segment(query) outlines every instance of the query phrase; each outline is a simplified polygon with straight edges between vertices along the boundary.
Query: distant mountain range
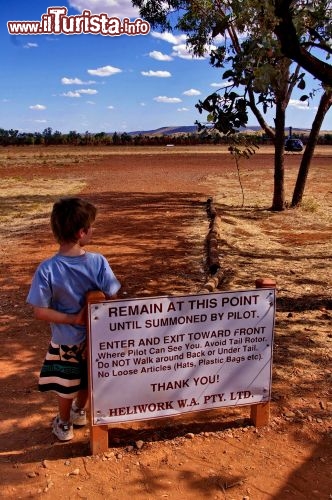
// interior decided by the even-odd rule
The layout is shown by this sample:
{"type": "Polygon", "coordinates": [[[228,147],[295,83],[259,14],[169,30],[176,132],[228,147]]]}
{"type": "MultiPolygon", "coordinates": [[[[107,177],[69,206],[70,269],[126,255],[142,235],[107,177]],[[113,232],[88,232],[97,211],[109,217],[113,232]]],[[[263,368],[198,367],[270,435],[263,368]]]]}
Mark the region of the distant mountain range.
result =
{"type": "MultiPolygon", "coordinates": [[[[194,124],[190,126],[166,126],[151,130],[145,130],[135,131],[129,132],[129,135],[146,135],[151,136],[156,135],[173,136],[177,134],[189,134],[196,133],[198,129],[194,124]]],[[[241,128],[241,131],[256,132],[262,130],[260,126],[252,126],[250,125],[245,128],[241,128]]],[[[298,128],[293,127],[293,133],[307,133],[311,130],[298,128]]],[[[288,134],[289,128],[288,126],[285,130],[286,130],[288,134]]]]}
{"type": "Polygon", "coordinates": [[[135,131],[128,133],[131,135],[150,135],[148,136],[157,135],[167,135],[184,134],[188,134],[197,132],[197,126],[193,125],[194,126],[169,126],[161,127],[157,129],[141,131],[135,131]]]}

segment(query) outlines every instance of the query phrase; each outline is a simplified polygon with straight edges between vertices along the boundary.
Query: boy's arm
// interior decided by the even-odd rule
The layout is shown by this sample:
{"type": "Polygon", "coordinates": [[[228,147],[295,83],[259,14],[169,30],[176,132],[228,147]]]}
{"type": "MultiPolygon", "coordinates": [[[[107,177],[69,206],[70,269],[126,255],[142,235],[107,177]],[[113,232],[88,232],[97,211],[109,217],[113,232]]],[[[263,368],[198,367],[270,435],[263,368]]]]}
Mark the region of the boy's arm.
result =
{"type": "Polygon", "coordinates": [[[71,314],[63,313],[59,311],[50,308],[42,307],[38,307],[34,306],[34,316],[36,319],[46,321],[52,323],[56,323],[78,325],[84,325],[86,321],[85,312],[86,314],[86,308],[82,308],[77,314],[71,314]]]}

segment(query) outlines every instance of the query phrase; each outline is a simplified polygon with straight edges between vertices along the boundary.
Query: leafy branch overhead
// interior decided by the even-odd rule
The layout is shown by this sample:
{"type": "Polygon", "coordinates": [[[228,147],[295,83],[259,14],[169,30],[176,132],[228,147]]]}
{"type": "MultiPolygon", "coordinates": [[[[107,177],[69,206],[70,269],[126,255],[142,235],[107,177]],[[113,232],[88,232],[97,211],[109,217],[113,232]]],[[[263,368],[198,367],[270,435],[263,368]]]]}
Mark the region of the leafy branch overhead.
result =
{"type": "Polygon", "coordinates": [[[158,27],[165,31],[179,30],[186,33],[188,43],[194,55],[201,56],[210,53],[210,63],[217,69],[223,69],[221,88],[196,104],[199,113],[207,112],[207,123],[199,126],[208,130],[215,129],[229,137],[247,125],[250,109],[266,134],[273,141],[275,148],[274,190],[272,208],[276,210],[283,210],[285,206],[284,179],[284,154],[286,111],[294,88],[304,91],[299,100],[308,101],[317,91],[322,94],[306,150],[309,154],[304,154],[299,174],[302,178],[299,200],[303,193],[307,173],[322,121],[331,104],[332,82],[332,68],[328,61],[332,51],[330,41],[332,37],[331,0],[267,0],[263,2],[256,0],[186,0],[133,0],[133,5],[139,8],[141,16],[148,20],[153,28],[158,27]],[[317,80],[317,88],[307,90],[306,72],[311,73],[317,80]],[[265,115],[270,108],[274,108],[275,114],[273,128],[266,122],[265,115]]]}

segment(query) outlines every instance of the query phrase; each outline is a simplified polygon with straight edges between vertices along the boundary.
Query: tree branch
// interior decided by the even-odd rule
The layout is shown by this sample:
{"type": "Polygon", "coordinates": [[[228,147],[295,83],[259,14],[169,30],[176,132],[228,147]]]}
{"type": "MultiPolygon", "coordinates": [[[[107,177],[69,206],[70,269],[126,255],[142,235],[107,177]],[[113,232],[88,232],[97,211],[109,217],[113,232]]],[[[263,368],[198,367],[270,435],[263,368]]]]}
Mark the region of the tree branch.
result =
{"type": "Polygon", "coordinates": [[[301,66],[324,84],[328,86],[332,86],[332,66],[314,56],[303,47],[300,43],[293,21],[291,3],[292,5],[292,0],[277,0],[275,6],[275,13],[280,22],[276,26],[274,31],[280,43],[282,52],[286,56],[301,65],[301,66]]]}
{"type": "Polygon", "coordinates": [[[275,130],[267,124],[267,123],[257,107],[255,101],[254,93],[250,84],[248,86],[248,90],[249,102],[250,108],[255,116],[259,124],[265,132],[274,143],[275,140],[275,130]]]}

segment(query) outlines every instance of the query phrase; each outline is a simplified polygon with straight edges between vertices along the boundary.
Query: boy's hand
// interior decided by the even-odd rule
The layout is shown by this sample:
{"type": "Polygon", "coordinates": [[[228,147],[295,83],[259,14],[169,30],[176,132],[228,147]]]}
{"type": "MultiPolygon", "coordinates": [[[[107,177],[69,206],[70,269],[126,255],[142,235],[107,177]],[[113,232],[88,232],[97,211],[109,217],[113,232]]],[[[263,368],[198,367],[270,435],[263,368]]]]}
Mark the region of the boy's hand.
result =
{"type": "Polygon", "coordinates": [[[69,314],[58,311],[51,308],[34,307],[34,314],[35,318],[39,320],[43,320],[52,323],[66,324],[79,325],[85,325],[87,320],[87,309],[85,305],[77,314],[69,314]]]}
{"type": "Polygon", "coordinates": [[[87,309],[85,305],[75,316],[75,323],[73,324],[80,325],[84,325],[86,324],[87,316],[87,309]]]}

